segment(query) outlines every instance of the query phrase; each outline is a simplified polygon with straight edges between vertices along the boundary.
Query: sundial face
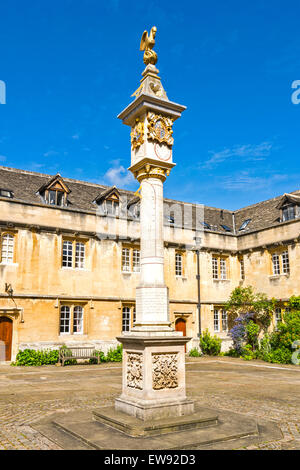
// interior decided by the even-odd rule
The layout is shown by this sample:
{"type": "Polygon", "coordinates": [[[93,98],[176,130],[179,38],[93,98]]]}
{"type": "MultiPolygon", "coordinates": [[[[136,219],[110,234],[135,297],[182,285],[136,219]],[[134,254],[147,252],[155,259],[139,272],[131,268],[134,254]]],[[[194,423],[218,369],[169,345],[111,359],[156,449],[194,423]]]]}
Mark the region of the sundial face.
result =
{"type": "Polygon", "coordinates": [[[154,147],[155,154],[159,160],[164,161],[169,161],[171,158],[172,154],[172,150],[165,144],[160,143],[156,143],[155,142],[154,147]]]}

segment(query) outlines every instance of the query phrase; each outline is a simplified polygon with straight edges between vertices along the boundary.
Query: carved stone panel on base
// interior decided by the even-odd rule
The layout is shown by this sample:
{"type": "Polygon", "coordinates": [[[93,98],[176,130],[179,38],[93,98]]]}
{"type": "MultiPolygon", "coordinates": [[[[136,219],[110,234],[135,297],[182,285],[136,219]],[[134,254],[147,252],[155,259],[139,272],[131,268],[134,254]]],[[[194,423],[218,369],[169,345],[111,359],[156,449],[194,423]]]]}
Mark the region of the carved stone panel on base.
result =
{"type": "Polygon", "coordinates": [[[128,352],[127,355],[127,387],[129,387],[142,390],[143,388],[143,371],[142,367],[143,367],[142,359],[143,355],[140,353],[132,353],[128,352]]]}
{"type": "Polygon", "coordinates": [[[178,388],[178,353],[170,354],[162,353],[157,354],[152,354],[152,371],[153,389],[156,390],[178,388]]]}

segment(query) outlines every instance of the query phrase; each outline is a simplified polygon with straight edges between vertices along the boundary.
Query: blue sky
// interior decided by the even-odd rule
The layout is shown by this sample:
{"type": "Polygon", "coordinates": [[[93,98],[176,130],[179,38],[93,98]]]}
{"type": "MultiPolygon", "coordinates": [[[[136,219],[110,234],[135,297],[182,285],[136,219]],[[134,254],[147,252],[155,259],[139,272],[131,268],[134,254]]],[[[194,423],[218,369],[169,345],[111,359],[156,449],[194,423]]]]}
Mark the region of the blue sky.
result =
{"type": "Polygon", "coordinates": [[[1,4],[0,49],[0,79],[6,83],[6,105],[0,105],[0,164],[50,174],[60,173],[67,177],[133,189],[139,186],[126,171],[130,163],[130,129],[115,117],[132,101],[131,95],[138,86],[144,66],[139,44],[142,32],[156,24],[158,30],[155,49],[158,54],[157,66],[169,99],[188,106],[182,117],[174,125],[174,159],[177,165],[165,183],[165,197],[234,210],[300,188],[300,106],[292,103],[292,82],[300,79],[300,44],[299,25],[300,5],[298,1],[264,0],[171,1],[91,0],[11,0],[1,4]]]}

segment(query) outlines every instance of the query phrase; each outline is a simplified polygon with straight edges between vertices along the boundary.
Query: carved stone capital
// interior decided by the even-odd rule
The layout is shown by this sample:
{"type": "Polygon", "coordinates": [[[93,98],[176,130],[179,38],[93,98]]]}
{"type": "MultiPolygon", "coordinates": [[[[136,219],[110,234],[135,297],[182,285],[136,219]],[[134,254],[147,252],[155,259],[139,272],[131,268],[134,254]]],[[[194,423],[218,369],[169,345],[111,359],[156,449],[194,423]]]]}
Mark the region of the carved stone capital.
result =
{"type": "Polygon", "coordinates": [[[140,182],[144,179],[147,178],[157,178],[163,181],[164,182],[165,181],[167,176],[169,176],[170,172],[170,169],[167,169],[152,165],[148,164],[146,164],[146,165],[139,169],[134,175],[136,179],[140,182]]]}

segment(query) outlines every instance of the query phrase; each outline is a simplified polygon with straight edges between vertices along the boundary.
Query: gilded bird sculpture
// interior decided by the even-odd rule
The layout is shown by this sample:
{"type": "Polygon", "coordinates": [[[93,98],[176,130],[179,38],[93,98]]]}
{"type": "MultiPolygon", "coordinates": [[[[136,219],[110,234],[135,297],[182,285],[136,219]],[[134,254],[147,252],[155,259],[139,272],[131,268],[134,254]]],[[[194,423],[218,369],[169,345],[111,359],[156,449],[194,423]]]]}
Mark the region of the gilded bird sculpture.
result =
{"type": "Polygon", "coordinates": [[[149,36],[147,31],[144,31],[144,32],[141,39],[140,48],[141,51],[145,51],[144,54],[144,61],[145,65],[149,65],[150,64],[155,65],[157,61],[157,56],[156,52],[152,50],[155,44],[155,37],[157,30],[156,26],[152,27],[149,36]]]}

